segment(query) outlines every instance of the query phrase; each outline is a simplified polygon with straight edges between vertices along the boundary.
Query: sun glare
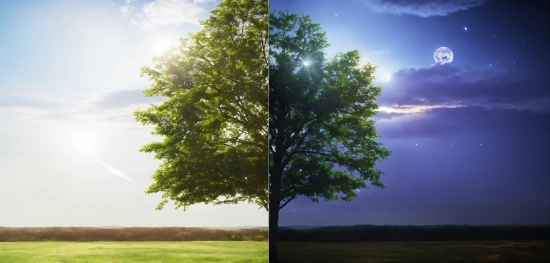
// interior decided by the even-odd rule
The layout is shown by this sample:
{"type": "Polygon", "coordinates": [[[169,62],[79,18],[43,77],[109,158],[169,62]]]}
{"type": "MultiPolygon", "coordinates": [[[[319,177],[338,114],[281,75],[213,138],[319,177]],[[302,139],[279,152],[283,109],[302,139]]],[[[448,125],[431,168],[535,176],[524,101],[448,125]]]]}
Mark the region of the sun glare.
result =
{"type": "Polygon", "coordinates": [[[74,144],[78,150],[85,154],[93,154],[96,150],[96,137],[94,133],[90,131],[80,130],[75,130],[71,131],[70,136],[74,144]]]}
{"type": "Polygon", "coordinates": [[[154,49],[155,53],[161,53],[169,49],[172,45],[172,43],[166,38],[159,38],[155,41],[154,45],[154,49]]]}

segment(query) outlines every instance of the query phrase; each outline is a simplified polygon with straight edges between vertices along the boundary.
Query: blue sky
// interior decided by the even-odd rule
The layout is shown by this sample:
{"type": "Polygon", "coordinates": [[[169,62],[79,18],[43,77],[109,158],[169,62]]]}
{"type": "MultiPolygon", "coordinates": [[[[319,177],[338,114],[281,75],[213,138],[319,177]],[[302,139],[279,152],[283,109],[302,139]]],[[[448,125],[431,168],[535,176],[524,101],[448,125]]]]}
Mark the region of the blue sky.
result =
{"type": "Polygon", "coordinates": [[[154,210],[160,199],[160,195],[147,195],[143,192],[151,183],[151,176],[159,163],[151,154],[141,153],[137,150],[148,142],[160,139],[150,134],[152,127],[142,126],[134,120],[132,113],[136,108],[144,109],[151,103],[160,102],[162,98],[147,98],[140,92],[151,84],[146,77],[140,78],[140,67],[152,64],[152,58],[159,55],[170,45],[177,45],[179,39],[199,30],[198,20],[205,20],[217,2],[201,0],[112,1],[106,0],[82,1],[64,0],[56,1],[0,1],[0,74],[0,201],[0,226],[267,226],[267,212],[253,205],[245,204],[220,206],[194,205],[185,212],[168,207],[161,211],[154,210]]]}
{"type": "Polygon", "coordinates": [[[550,28],[543,6],[530,1],[465,0],[461,1],[410,0],[297,1],[271,0],[270,11],[286,10],[291,13],[308,15],[326,31],[330,45],[326,55],[331,58],[335,53],[358,49],[363,57],[362,63],[370,62],[378,67],[374,84],[383,87],[382,95],[377,101],[380,107],[376,125],[382,143],[394,153],[376,166],[386,173],[381,181],[387,185],[386,189],[360,189],[358,198],[351,202],[338,201],[314,203],[302,197],[290,203],[281,211],[279,225],[338,225],[361,224],[397,225],[459,224],[550,224],[550,120],[549,39],[550,28]],[[450,48],[454,55],[451,63],[440,65],[434,61],[434,51],[440,47],[450,48]]]}

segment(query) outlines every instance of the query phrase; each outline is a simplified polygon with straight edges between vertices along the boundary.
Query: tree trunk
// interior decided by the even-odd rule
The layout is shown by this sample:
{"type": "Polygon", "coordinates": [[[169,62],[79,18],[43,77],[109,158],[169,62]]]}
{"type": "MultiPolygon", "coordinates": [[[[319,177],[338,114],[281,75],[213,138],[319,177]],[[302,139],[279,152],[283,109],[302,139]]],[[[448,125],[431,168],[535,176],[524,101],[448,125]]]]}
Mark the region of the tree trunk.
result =
{"type": "Polygon", "coordinates": [[[268,244],[269,263],[279,263],[277,251],[278,231],[279,207],[279,201],[275,200],[278,198],[270,198],[269,202],[269,227],[268,238],[269,246],[268,244]]]}

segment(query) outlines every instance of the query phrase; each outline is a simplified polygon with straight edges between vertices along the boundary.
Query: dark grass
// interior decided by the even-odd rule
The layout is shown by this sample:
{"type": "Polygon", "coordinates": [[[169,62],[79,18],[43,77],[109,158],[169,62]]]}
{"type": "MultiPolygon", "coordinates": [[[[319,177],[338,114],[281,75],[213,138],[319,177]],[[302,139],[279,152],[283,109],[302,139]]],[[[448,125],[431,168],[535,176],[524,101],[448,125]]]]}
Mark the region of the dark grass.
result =
{"type": "Polygon", "coordinates": [[[498,262],[520,263],[525,262],[550,262],[550,240],[500,240],[498,241],[448,241],[426,242],[351,242],[339,243],[333,242],[329,243],[319,242],[278,242],[279,256],[281,263],[306,263],[311,262],[322,263],[326,262],[335,263],[345,262],[356,263],[409,262],[413,263],[446,262],[458,263],[465,262],[471,263],[498,262]]]}
{"type": "Polygon", "coordinates": [[[177,227],[136,227],[114,228],[71,227],[22,228],[16,228],[0,227],[0,242],[35,241],[142,241],[267,241],[268,235],[267,228],[263,229],[257,228],[231,230],[177,227]]]}
{"type": "Polygon", "coordinates": [[[550,240],[550,225],[480,225],[476,226],[468,225],[442,225],[420,226],[362,225],[357,225],[353,226],[336,226],[322,227],[307,229],[296,229],[281,227],[279,229],[278,242],[365,242],[388,241],[462,241],[485,240],[550,240]]]}

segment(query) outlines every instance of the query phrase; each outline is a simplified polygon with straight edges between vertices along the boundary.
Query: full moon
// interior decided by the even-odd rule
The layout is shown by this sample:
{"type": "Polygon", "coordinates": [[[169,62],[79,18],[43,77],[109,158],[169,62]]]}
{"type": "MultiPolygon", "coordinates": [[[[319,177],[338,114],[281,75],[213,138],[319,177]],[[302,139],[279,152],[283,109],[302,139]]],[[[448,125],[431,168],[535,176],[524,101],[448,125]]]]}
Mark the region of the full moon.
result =
{"type": "Polygon", "coordinates": [[[449,48],[445,47],[439,47],[434,53],[434,59],[436,62],[437,63],[442,65],[444,64],[451,63],[453,60],[453,54],[451,50],[449,48]]]}

